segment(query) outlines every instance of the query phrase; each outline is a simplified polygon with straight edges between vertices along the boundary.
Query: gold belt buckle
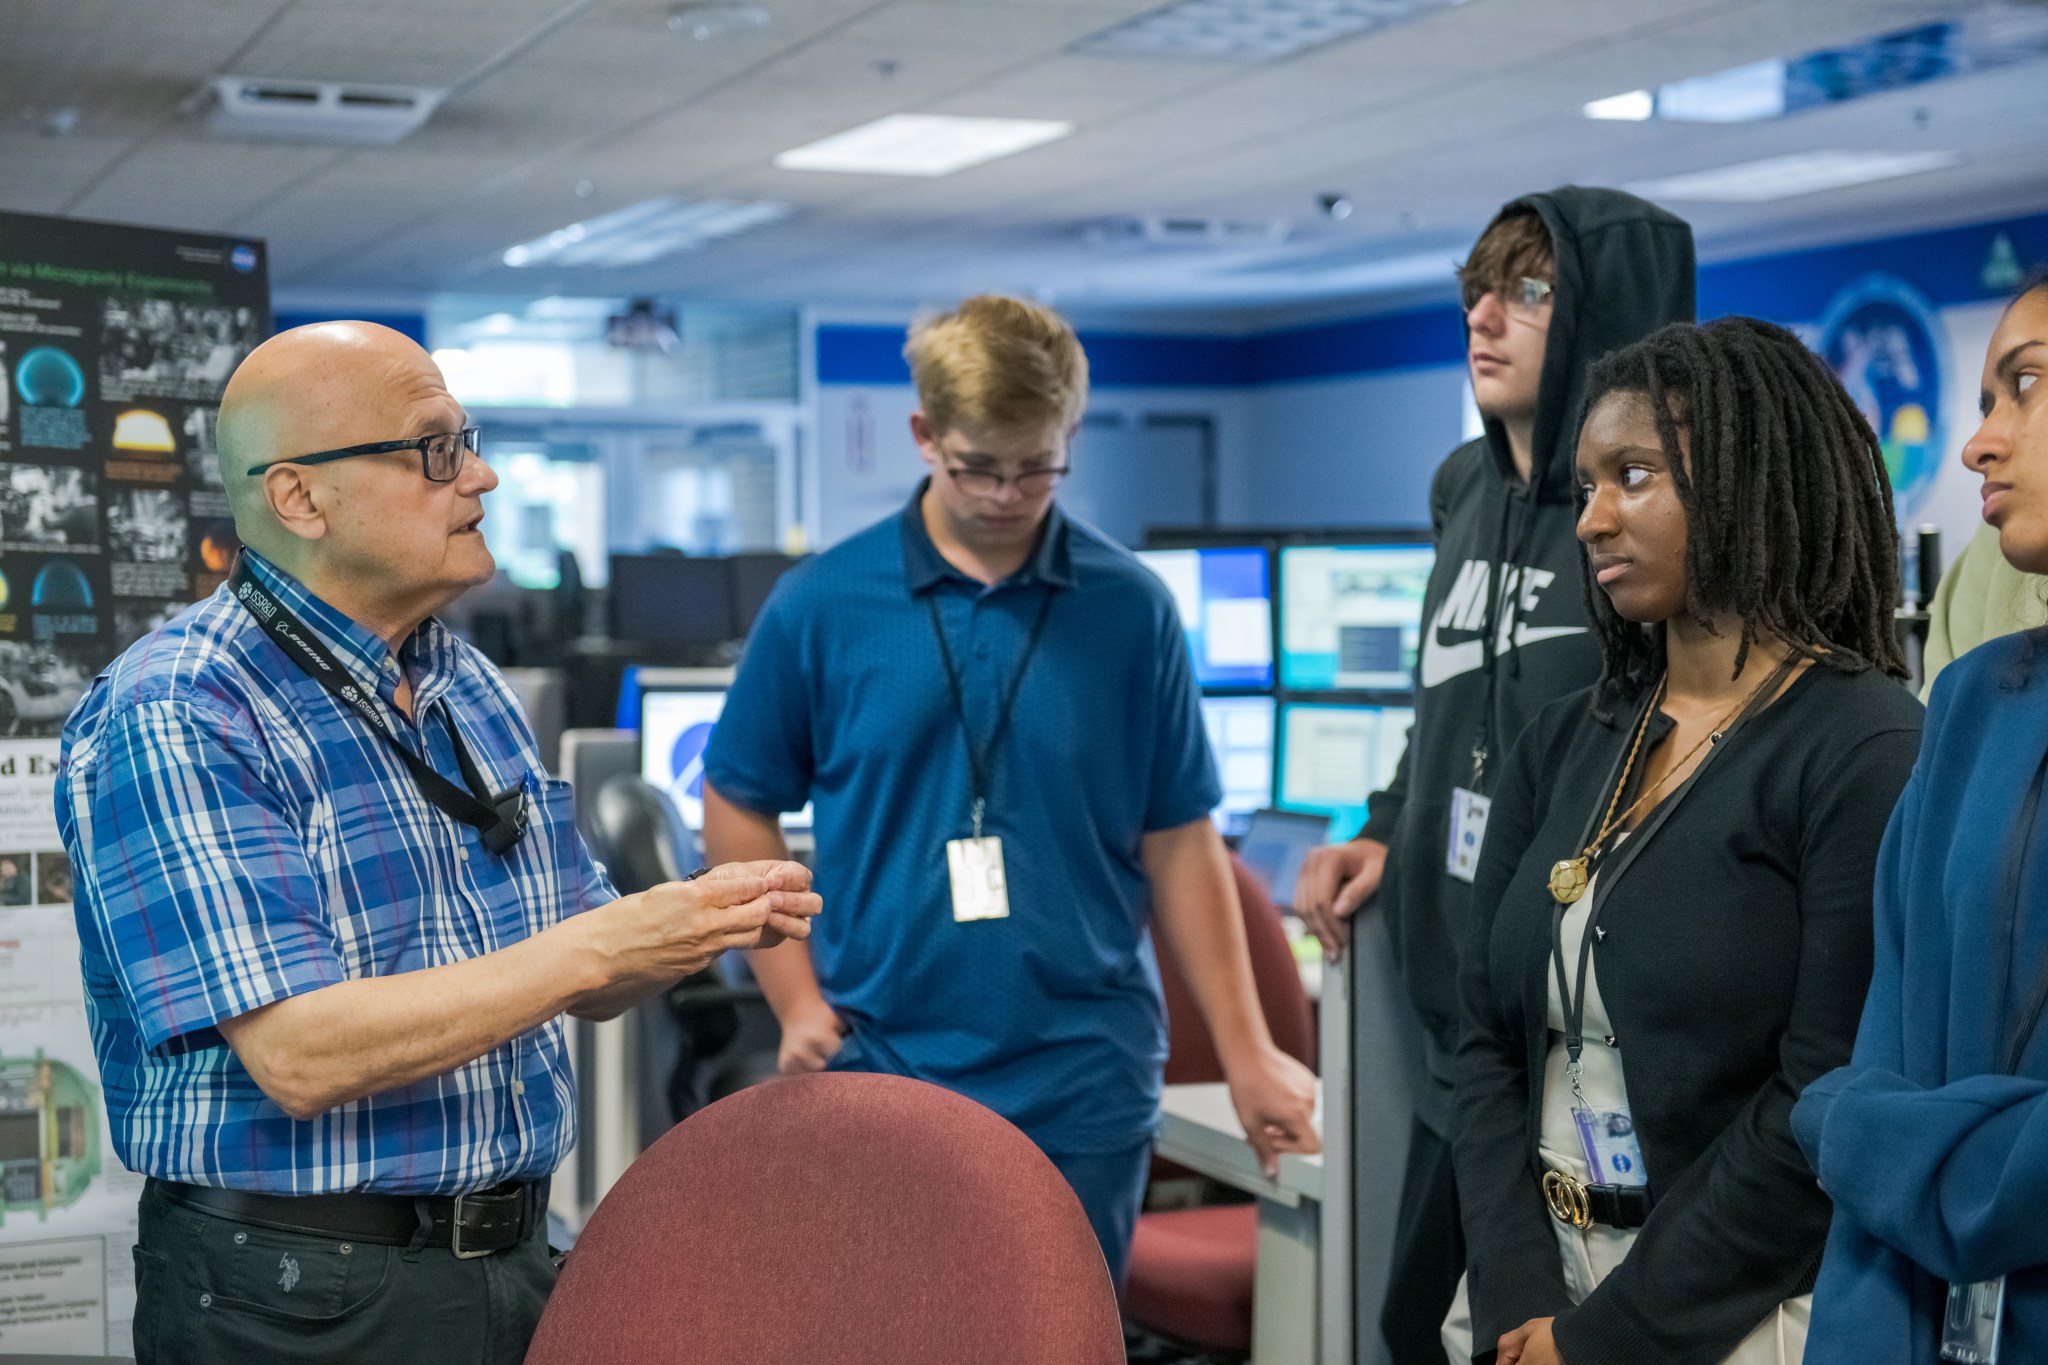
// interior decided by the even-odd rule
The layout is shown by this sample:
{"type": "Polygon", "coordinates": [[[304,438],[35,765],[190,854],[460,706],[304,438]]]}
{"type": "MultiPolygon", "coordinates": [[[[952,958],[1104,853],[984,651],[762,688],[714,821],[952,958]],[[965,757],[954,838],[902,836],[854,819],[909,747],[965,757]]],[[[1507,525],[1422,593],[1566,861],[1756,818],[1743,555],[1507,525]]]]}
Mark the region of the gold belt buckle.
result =
{"type": "Polygon", "coordinates": [[[1560,1221],[1581,1231],[1593,1227],[1586,1187],[1583,1183],[1561,1171],[1546,1171],[1542,1181],[1542,1187],[1550,1212],[1560,1221]]]}

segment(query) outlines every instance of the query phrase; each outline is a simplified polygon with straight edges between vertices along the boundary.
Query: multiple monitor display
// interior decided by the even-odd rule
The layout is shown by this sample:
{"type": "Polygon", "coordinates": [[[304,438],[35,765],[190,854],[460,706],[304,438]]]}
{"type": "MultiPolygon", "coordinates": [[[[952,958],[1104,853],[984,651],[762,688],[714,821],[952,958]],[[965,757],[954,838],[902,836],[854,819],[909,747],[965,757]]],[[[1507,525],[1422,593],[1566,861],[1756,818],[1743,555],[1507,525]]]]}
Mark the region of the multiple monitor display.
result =
{"type": "Polygon", "coordinates": [[[1307,542],[1281,538],[1145,550],[1139,556],[1168,586],[1179,609],[1203,697],[1203,713],[1226,794],[1214,817],[1226,835],[1248,836],[1254,812],[1271,807],[1326,820],[1328,837],[1349,838],[1365,823],[1368,796],[1387,787],[1406,744],[1422,625],[1422,602],[1434,558],[1433,547],[1410,534],[1362,534],[1307,542]]]}
{"type": "Polygon", "coordinates": [[[674,553],[611,555],[609,567],[610,636],[658,650],[705,648],[744,639],[778,579],[798,562],[797,558],[771,553],[743,554],[726,557],[692,557],[674,553]]]}

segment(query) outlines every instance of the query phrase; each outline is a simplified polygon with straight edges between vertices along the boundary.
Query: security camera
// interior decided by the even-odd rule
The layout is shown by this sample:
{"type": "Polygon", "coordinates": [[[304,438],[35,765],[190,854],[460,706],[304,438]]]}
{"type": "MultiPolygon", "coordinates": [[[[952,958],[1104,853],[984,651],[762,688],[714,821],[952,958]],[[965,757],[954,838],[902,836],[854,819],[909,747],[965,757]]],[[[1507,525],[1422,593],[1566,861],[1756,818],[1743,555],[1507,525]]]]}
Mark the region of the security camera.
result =
{"type": "Polygon", "coordinates": [[[1350,217],[1353,211],[1353,205],[1348,196],[1340,193],[1324,193],[1318,196],[1318,203],[1322,212],[1331,219],[1341,221],[1350,217]]]}

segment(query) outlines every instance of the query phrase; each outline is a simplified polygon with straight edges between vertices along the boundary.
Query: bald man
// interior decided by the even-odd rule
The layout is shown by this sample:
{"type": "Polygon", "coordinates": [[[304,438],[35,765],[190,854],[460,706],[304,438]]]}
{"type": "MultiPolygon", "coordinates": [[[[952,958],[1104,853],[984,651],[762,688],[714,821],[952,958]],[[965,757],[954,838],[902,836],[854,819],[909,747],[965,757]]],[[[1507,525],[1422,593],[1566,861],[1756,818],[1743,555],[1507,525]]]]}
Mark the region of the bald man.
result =
{"type": "Polygon", "coordinates": [[[114,1140],[124,1163],[149,1177],[141,1202],[134,1345],[140,1362],[518,1362],[555,1278],[544,1234],[547,1181],[574,1138],[573,1085],[560,1015],[606,1019],[731,949],[803,937],[819,904],[803,868],[782,862],[727,866],[638,895],[619,898],[576,835],[567,784],[549,779],[511,692],[492,666],[433,616],[493,572],[479,501],[497,482],[431,357],[399,333],[364,323],[330,323],[284,332],[252,353],[228,383],[217,432],[222,474],[246,549],[229,584],[129,649],[99,677],[65,728],[57,815],[73,868],[87,997],[114,1140]]]}

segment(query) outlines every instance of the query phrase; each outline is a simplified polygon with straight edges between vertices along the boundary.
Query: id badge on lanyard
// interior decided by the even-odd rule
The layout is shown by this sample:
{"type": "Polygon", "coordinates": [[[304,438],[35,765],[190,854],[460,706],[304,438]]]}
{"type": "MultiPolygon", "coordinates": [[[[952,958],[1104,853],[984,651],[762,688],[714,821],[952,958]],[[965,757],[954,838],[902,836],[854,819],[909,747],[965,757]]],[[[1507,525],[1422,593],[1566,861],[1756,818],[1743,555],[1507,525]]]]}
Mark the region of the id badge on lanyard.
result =
{"type": "Polygon", "coordinates": [[[945,634],[935,598],[927,598],[932,624],[957,719],[966,742],[973,796],[971,837],[948,840],[945,848],[953,918],[956,923],[1005,919],[1010,915],[1007,877],[1001,837],[984,835],[983,826],[995,758],[1011,719],[1024,676],[1041,637],[1053,596],[1048,590],[1033,623],[1025,649],[1000,706],[994,728],[985,748],[977,747],[966,713],[964,690],[945,634]]]}
{"type": "Polygon", "coordinates": [[[1969,1284],[1950,1284],[1942,1325],[1939,1359],[1961,1365],[1997,1365],[2005,1291],[2005,1278],[2000,1278],[1969,1284]]]}

